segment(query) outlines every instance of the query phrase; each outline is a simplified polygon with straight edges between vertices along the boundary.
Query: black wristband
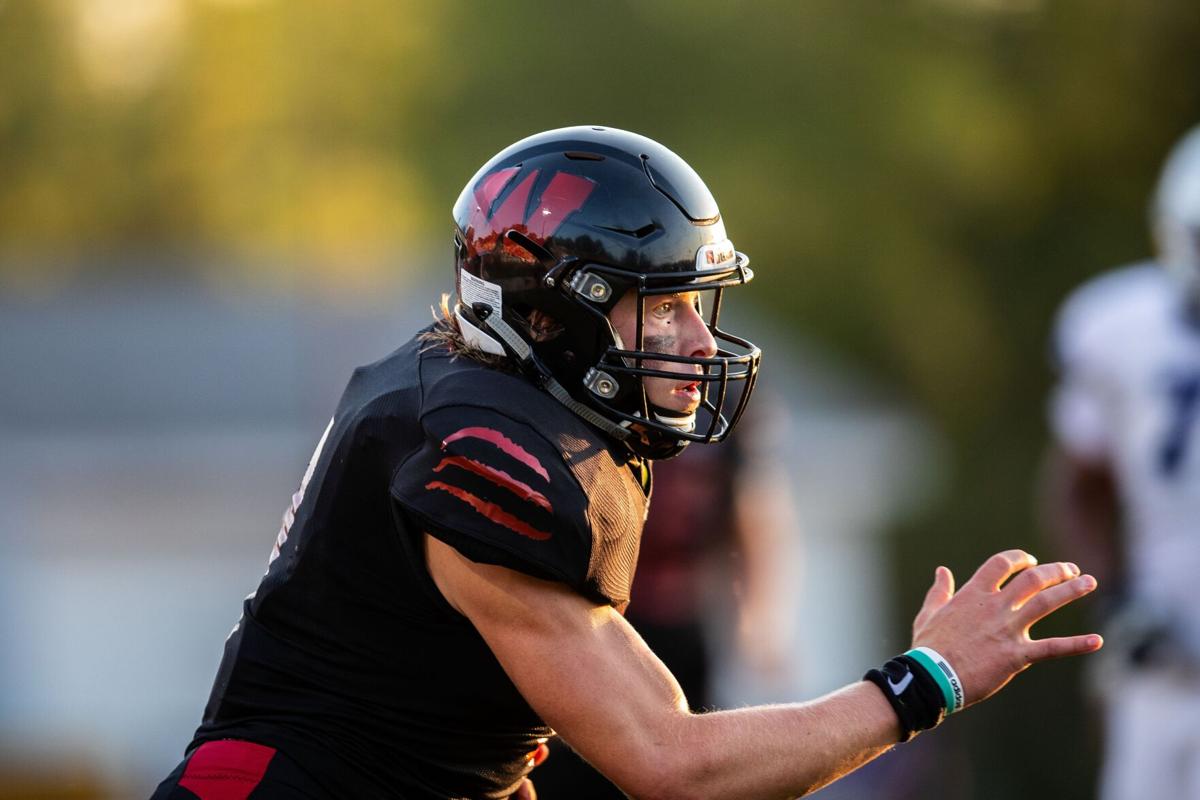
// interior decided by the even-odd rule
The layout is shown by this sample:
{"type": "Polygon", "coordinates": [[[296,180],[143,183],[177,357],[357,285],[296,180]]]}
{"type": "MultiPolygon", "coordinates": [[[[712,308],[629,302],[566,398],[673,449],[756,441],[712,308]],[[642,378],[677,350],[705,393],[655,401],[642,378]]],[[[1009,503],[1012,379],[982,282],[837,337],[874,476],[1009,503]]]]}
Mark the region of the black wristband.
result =
{"type": "Polygon", "coordinates": [[[909,741],[917,732],[935,727],[942,721],[946,712],[944,696],[939,686],[919,662],[906,655],[899,655],[885,663],[881,668],[869,670],[862,678],[877,686],[891,705],[899,720],[901,728],[900,742],[909,741]]]}

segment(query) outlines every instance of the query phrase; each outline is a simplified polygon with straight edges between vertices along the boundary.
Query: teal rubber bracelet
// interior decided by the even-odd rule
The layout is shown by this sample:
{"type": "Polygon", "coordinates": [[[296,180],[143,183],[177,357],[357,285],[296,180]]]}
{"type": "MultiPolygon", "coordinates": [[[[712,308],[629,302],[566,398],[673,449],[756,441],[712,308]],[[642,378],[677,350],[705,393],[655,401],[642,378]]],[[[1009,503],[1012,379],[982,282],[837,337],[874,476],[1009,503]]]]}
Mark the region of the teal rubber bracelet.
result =
{"type": "Polygon", "coordinates": [[[935,650],[925,647],[918,647],[907,651],[907,655],[919,663],[930,675],[938,685],[943,695],[947,714],[952,714],[962,709],[964,705],[964,694],[961,682],[956,673],[945,658],[935,650]]]}

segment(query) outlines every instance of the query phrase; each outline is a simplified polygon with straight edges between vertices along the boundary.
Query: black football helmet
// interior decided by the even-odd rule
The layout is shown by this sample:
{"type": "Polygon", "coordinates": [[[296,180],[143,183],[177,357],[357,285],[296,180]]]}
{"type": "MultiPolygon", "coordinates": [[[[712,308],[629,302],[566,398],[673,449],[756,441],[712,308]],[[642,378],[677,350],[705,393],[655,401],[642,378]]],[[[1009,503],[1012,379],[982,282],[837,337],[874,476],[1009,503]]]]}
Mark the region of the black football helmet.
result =
{"type": "Polygon", "coordinates": [[[760,368],[761,350],[749,341],[717,329],[723,290],[752,280],[749,259],[729,242],[716,202],[698,175],[675,153],[649,138],[613,128],[582,126],[542,132],[508,146],[484,165],[466,185],[454,206],[457,294],[455,313],[465,340],[485,351],[513,358],[525,374],[589,422],[649,459],[674,456],[690,442],[717,442],[729,435],[748,403],[760,368]],[[719,348],[714,357],[679,356],[645,351],[642,322],[647,297],[694,291],[709,299],[707,325],[719,348]],[[699,413],[681,415],[649,404],[642,382],[643,377],[678,378],[680,374],[644,366],[646,360],[700,366],[701,400],[699,413]],[[623,343],[607,317],[619,299],[630,291],[637,293],[637,341],[623,343]],[[550,338],[532,333],[528,321],[536,310],[558,323],[550,338]]]}

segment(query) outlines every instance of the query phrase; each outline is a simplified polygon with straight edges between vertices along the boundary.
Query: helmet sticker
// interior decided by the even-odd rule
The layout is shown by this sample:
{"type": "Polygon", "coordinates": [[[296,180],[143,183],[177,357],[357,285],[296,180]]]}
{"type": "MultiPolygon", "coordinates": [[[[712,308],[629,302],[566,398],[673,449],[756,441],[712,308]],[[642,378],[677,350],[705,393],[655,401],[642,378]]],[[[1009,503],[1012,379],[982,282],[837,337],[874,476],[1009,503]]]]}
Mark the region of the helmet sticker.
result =
{"type": "Polygon", "coordinates": [[[460,274],[460,296],[466,307],[473,308],[476,303],[483,303],[491,308],[493,314],[500,316],[502,312],[502,292],[500,286],[462,270],[460,274]]]}
{"type": "Polygon", "coordinates": [[[698,250],[696,258],[696,270],[718,269],[735,266],[736,262],[736,252],[732,243],[728,238],[721,241],[703,245],[698,250]]]}

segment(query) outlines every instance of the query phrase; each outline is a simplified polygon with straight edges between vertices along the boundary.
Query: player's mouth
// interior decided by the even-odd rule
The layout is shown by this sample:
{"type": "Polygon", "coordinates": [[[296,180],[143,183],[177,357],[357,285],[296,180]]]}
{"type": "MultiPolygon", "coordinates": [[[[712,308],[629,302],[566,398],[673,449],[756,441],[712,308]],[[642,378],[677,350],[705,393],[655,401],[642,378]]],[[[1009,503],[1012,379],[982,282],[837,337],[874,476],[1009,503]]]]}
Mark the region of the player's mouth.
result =
{"type": "Polygon", "coordinates": [[[688,408],[698,407],[701,400],[700,381],[692,381],[685,383],[679,384],[672,390],[672,394],[685,402],[688,408]]]}

